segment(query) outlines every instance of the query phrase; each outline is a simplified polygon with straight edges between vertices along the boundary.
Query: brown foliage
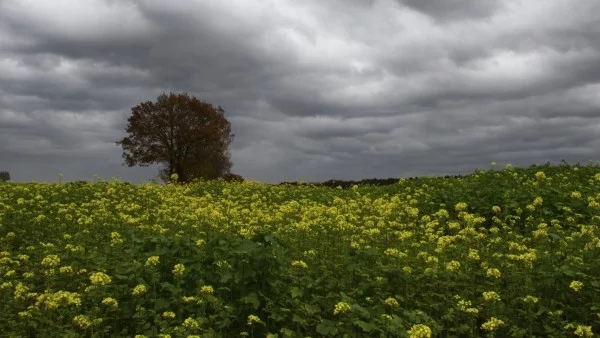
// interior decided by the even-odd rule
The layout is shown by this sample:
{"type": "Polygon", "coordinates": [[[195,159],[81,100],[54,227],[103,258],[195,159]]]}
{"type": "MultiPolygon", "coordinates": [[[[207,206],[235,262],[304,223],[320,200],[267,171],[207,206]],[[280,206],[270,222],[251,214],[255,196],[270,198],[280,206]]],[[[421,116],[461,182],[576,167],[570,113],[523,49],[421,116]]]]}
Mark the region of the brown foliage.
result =
{"type": "Polygon", "coordinates": [[[132,114],[128,119],[127,132],[128,136],[115,143],[122,146],[125,164],[131,167],[135,165],[146,166],[153,164],[164,164],[165,168],[158,172],[164,181],[168,181],[171,175],[175,173],[179,176],[178,182],[188,183],[195,178],[210,179],[217,179],[230,171],[231,165],[228,147],[234,138],[229,121],[224,116],[224,111],[220,106],[216,108],[210,104],[187,94],[164,93],[158,96],[156,102],[146,101],[132,108],[132,114]]]}
{"type": "Polygon", "coordinates": [[[10,173],[7,171],[1,171],[0,174],[0,181],[9,181],[10,179],[10,173]]]}
{"type": "Polygon", "coordinates": [[[223,175],[222,179],[227,182],[243,182],[244,180],[244,178],[240,175],[232,173],[225,173],[227,174],[223,175]]]}

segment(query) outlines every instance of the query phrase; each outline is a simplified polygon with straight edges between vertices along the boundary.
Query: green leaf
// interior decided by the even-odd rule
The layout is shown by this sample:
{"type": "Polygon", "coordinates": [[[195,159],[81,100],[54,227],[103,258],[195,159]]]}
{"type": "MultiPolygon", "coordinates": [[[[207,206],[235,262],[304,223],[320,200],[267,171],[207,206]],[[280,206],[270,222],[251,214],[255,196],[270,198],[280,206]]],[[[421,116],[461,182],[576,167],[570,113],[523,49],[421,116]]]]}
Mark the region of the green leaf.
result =
{"type": "Polygon", "coordinates": [[[362,330],[366,332],[370,332],[376,330],[378,327],[375,325],[371,323],[359,320],[358,320],[353,323],[362,329],[362,330]]]}
{"type": "Polygon", "coordinates": [[[220,282],[222,283],[226,283],[228,281],[233,278],[233,276],[230,272],[226,272],[222,274],[221,275],[220,282]]]}
{"type": "Polygon", "coordinates": [[[316,329],[317,333],[326,336],[332,335],[336,335],[338,333],[338,329],[335,326],[335,322],[328,320],[323,320],[323,322],[317,325],[316,329]]]}
{"type": "Polygon", "coordinates": [[[321,311],[320,307],[315,305],[309,304],[304,304],[304,306],[303,306],[306,312],[310,315],[312,315],[320,312],[321,311]]]}
{"type": "Polygon", "coordinates": [[[246,304],[252,304],[252,305],[255,311],[256,310],[260,307],[260,300],[257,294],[253,292],[252,292],[242,298],[239,300],[246,304]]]}
{"type": "Polygon", "coordinates": [[[303,295],[303,291],[298,287],[292,287],[290,290],[291,297],[294,299],[299,297],[303,295]]]}
{"type": "Polygon", "coordinates": [[[282,328],[279,332],[284,336],[282,337],[294,337],[295,335],[294,331],[291,330],[286,328],[282,328]]]}
{"type": "Polygon", "coordinates": [[[296,314],[294,314],[292,318],[292,321],[299,324],[303,326],[307,324],[307,321],[305,319],[301,317],[296,314]]]}

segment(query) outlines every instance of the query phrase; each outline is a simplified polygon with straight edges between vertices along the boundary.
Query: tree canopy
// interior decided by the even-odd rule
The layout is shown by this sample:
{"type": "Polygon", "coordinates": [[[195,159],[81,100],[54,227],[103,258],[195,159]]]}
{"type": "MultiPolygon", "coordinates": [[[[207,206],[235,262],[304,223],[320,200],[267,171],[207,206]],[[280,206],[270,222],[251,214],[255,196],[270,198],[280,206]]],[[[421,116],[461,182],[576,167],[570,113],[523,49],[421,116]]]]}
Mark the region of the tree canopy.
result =
{"type": "Polygon", "coordinates": [[[224,116],[224,111],[221,106],[215,107],[208,103],[186,93],[178,94],[172,93],[159,95],[156,102],[147,101],[131,108],[131,115],[128,119],[126,131],[128,135],[115,143],[123,148],[123,157],[127,166],[148,166],[152,164],[161,164],[165,167],[159,170],[160,176],[166,183],[173,174],[178,174],[178,181],[184,183],[197,179],[216,179],[230,172],[231,167],[230,154],[228,148],[235,135],[231,133],[231,124],[224,116]]]}

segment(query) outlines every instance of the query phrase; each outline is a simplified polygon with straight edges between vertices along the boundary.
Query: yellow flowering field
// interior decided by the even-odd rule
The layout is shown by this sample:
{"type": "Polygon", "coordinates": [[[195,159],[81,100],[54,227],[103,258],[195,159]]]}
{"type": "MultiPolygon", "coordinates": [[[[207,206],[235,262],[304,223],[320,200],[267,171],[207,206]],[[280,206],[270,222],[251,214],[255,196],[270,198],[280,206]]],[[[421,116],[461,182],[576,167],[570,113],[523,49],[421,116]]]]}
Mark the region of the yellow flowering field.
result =
{"type": "Polygon", "coordinates": [[[272,185],[256,182],[230,183],[216,181],[179,185],[128,184],[117,180],[58,184],[0,182],[0,331],[7,337],[480,337],[592,337],[600,331],[600,166],[563,165],[481,171],[459,178],[436,178],[402,179],[392,186],[366,186],[338,189],[308,185],[272,185]]]}

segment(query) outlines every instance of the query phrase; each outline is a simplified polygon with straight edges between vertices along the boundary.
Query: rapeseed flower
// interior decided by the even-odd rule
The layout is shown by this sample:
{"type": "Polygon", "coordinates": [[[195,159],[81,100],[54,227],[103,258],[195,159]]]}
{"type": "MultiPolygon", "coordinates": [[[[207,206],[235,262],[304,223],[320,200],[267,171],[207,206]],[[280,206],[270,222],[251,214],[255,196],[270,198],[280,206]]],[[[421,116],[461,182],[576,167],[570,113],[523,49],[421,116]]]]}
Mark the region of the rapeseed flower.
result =
{"type": "Polygon", "coordinates": [[[534,297],[529,295],[525,297],[524,296],[523,300],[525,303],[529,303],[534,304],[538,303],[539,299],[536,297],[534,297]]]}
{"type": "Polygon", "coordinates": [[[455,205],[455,211],[459,212],[462,211],[466,211],[468,207],[468,205],[467,204],[463,202],[460,202],[455,205]]]}
{"type": "Polygon", "coordinates": [[[249,315],[247,319],[247,325],[252,325],[256,323],[262,323],[261,319],[258,316],[254,315],[249,315]]]}
{"type": "Polygon", "coordinates": [[[73,273],[73,270],[71,266],[64,266],[59,268],[59,272],[62,274],[68,274],[73,273]]]}
{"type": "Polygon", "coordinates": [[[469,249],[469,252],[467,258],[471,259],[472,260],[480,260],[480,258],[478,250],[474,249],[469,249]]]}
{"type": "Polygon", "coordinates": [[[147,288],[144,284],[140,284],[136,286],[135,286],[132,292],[132,295],[140,295],[144,294],[147,290],[147,288]]]}
{"type": "Polygon", "coordinates": [[[577,292],[578,292],[583,288],[584,284],[582,282],[578,281],[572,281],[569,286],[572,289],[577,292]]]}
{"type": "Polygon", "coordinates": [[[431,338],[432,334],[432,330],[426,325],[422,324],[417,324],[412,326],[410,330],[406,332],[408,333],[410,338],[431,338]]]}
{"type": "Polygon", "coordinates": [[[118,301],[115,299],[111,297],[108,297],[103,299],[102,304],[115,308],[119,307],[118,306],[118,301]]]}
{"type": "Polygon", "coordinates": [[[390,321],[394,318],[391,315],[387,314],[382,314],[381,317],[382,320],[390,321]]]}
{"type": "Polygon", "coordinates": [[[481,325],[481,328],[484,330],[490,331],[494,331],[501,326],[505,324],[503,321],[495,317],[491,317],[490,319],[481,325]]]}
{"type": "Polygon", "coordinates": [[[200,327],[198,322],[192,318],[188,316],[187,320],[186,318],[182,324],[182,326],[188,329],[197,329],[200,327]]]}
{"type": "Polygon", "coordinates": [[[446,270],[452,272],[458,271],[461,265],[460,262],[456,261],[453,260],[446,264],[446,270]]]}
{"type": "Polygon", "coordinates": [[[111,283],[111,278],[106,274],[102,272],[96,272],[91,274],[90,279],[91,283],[94,285],[106,285],[111,283]]]}
{"type": "Polygon", "coordinates": [[[162,315],[163,318],[172,319],[174,319],[176,315],[175,313],[171,311],[166,311],[168,312],[163,312],[162,315]]]}
{"type": "Polygon", "coordinates": [[[292,266],[296,268],[304,269],[308,268],[307,264],[301,260],[296,260],[291,263],[292,266]]]}
{"type": "Polygon", "coordinates": [[[488,268],[486,271],[486,276],[488,277],[495,278],[499,278],[501,277],[501,273],[499,269],[495,268],[488,268]]]}
{"type": "Polygon", "coordinates": [[[214,292],[214,288],[212,286],[208,285],[205,285],[200,288],[200,292],[204,294],[213,294],[214,292]]]}
{"type": "Polygon", "coordinates": [[[159,264],[160,262],[160,257],[158,256],[150,256],[145,263],[145,266],[155,266],[159,264]]]}
{"type": "Polygon", "coordinates": [[[118,232],[111,232],[110,236],[111,238],[111,246],[122,244],[124,241],[121,236],[118,232]]]}
{"type": "Polygon", "coordinates": [[[486,291],[488,292],[483,292],[483,297],[486,302],[493,302],[500,301],[501,299],[501,298],[498,293],[497,293],[493,291],[486,291]]]}
{"type": "Polygon", "coordinates": [[[386,304],[393,307],[399,305],[398,301],[394,298],[393,297],[389,297],[383,302],[386,304]]]}
{"type": "Polygon", "coordinates": [[[335,305],[333,315],[342,314],[350,310],[351,308],[351,307],[348,303],[344,302],[339,302],[335,305]]]}
{"type": "Polygon", "coordinates": [[[185,270],[185,266],[182,264],[176,264],[173,269],[172,272],[175,277],[179,277],[182,276],[185,270]]]}
{"type": "Polygon", "coordinates": [[[574,333],[576,335],[580,337],[593,337],[594,335],[592,331],[592,327],[590,326],[577,325],[576,329],[574,333]]]}
{"type": "Polygon", "coordinates": [[[60,259],[57,255],[48,255],[42,260],[41,264],[46,267],[54,267],[58,266],[61,260],[60,259]]]}
{"type": "Polygon", "coordinates": [[[73,318],[73,322],[78,326],[81,328],[85,329],[91,326],[93,324],[92,323],[88,317],[84,315],[78,315],[73,318]]]}

